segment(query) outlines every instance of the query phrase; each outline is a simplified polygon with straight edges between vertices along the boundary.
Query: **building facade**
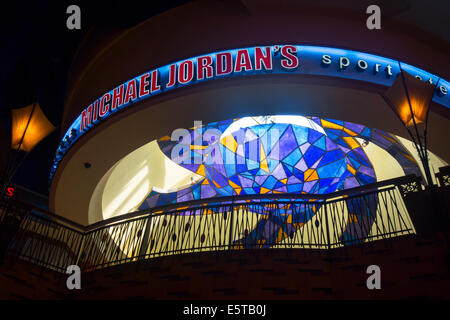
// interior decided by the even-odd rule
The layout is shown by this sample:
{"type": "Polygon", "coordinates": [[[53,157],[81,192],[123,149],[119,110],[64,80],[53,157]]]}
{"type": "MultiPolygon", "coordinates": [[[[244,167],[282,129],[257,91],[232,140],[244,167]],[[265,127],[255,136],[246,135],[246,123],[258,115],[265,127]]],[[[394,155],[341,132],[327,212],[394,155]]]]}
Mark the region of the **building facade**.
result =
{"type": "MultiPolygon", "coordinates": [[[[403,19],[387,19],[381,30],[370,30],[365,26],[367,15],[349,6],[308,5],[294,1],[284,1],[282,5],[266,1],[194,1],[161,13],[129,29],[103,32],[94,29],[84,40],[72,65],[64,112],[60,144],[56,152],[50,179],[50,210],[59,216],[55,221],[68,228],[63,235],[58,230],[47,265],[58,271],[64,270],[66,264],[79,264],[87,272],[106,267],[129,268],[129,263],[166,263],[164,259],[192,259],[192,255],[203,257],[208,270],[212,254],[242,254],[243,250],[260,250],[262,257],[256,264],[270,266],[274,261],[263,252],[295,255],[310,249],[317,262],[331,252],[356,252],[355,246],[367,249],[397,238],[409,248],[424,229],[416,223],[432,209],[423,207],[413,212],[410,199],[427,192],[424,169],[411,138],[394,112],[382,96],[400,75],[401,70],[434,87],[428,118],[428,146],[429,162],[436,188],[446,189],[443,177],[450,155],[447,141],[450,100],[450,67],[448,63],[448,44],[437,42],[439,34],[423,32],[413,15],[403,19]]],[[[31,253],[33,242],[22,244],[12,251],[40,262],[43,258],[31,253]]],[[[258,292],[247,293],[252,297],[275,297],[260,287],[258,292]]],[[[210,294],[216,288],[212,284],[207,291],[188,295],[195,298],[210,294]]],[[[311,267],[327,278],[328,267],[311,267]]],[[[239,298],[246,295],[242,287],[233,287],[239,298]]],[[[28,230],[39,222],[26,217],[28,230]]],[[[309,297],[292,289],[292,297],[309,297]]],[[[339,282],[337,292],[345,292],[346,285],[339,282]]],[[[400,290],[390,292],[390,297],[401,297],[400,290]]],[[[202,281],[197,274],[191,282],[202,281]]],[[[231,262],[221,257],[222,265],[231,262]]],[[[265,277],[256,277],[262,284],[265,277]]],[[[392,261],[384,256],[380,261],[392,261]]]]}

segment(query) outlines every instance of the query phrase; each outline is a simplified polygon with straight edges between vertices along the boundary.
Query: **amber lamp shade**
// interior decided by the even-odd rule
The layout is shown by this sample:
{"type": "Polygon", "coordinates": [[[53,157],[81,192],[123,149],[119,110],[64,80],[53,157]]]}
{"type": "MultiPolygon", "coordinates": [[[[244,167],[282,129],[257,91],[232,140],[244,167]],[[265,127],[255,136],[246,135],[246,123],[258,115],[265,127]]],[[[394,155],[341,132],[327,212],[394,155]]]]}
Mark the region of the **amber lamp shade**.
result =
{"type": "Polygon", "coordinates": [[[36,145],[52,132],[55,128],[45,115],[37,102],[25,107],[11,110],[12,116],[11,148],[17,150],[19,149],[26,152],[30,152],[36,145]]]}
{"type": "Polygon", "coordinates": [[[405,71],[400,72],[392,86],[385,92],[384,97],[389,101],[391,106],[404,124],[406,127],[414,126],[414,121],[417,126],[418,124],[425,123],[430,104],[434,91],[434,86],[428,82],[416,78],[405,71]]]}

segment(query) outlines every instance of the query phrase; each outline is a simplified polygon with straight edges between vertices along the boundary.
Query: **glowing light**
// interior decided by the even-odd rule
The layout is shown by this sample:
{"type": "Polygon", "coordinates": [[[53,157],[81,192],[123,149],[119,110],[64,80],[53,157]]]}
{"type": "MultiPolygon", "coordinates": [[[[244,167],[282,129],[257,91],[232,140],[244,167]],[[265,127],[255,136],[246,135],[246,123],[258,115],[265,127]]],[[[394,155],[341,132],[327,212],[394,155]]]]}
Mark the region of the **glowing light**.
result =
{"type": "Polygon", "coordinates": [[[12,135],[11,148],[15,149],[19,149],[24,151],[29,152],[42,140],[56,128],[50,123],[50,122],[45,115],[37,102],[36,102],[33,109],[33,104],[23,108],[12,110],[12,135]]]}
{"type": "Polygon", "coordinates": [[[404,79],[403,81],[401,73],[398,75],[393,85],[386,92],[384,96],[389,101],[391,106],[398,115],[403,123],[407,126],[413,126],[415,122],[417,124],[424,123],[429,109],[429,104],[431,101],[434,91],[434,86],[427,82],[418,79],[406,72],[402,71],[404,79]],[[405,88],[406,84],[407,91],[405,88]]]}
{"type": "MultiPolygon", "coordinates": [[[[66,132],[56,153],[50,176],[52,178],[58,165],[69,148],[84,134],[93,128],[101,121],[116,113],[120,109],[128,108],[139,101],[168,91],[202,82],[225,77],[246,76],[271,73],[272,74],[300,74],[335,77],[358,80],[388,86],[392,84],[394,76],[399,72],[400,66],[410,73],[434,84],[438,81],[438,77],[416,67],[391,59],[363,52],[327,47],[296,45],[296,56],[299,60],[300,68],[284,68],[282,63],[287,61],[282,52],[284,45],[265,46],[270,49],[271,55],[270,69],[248,65],[249,70],[242,70],[233,66],[239,52],[248,52],[251,61],[255,61],[256,46],[211,53],[175,62],[141,74],[98,97],[83,110],[66,132]],[[98,114],[99,118],[92,117],[92,121],[82,124],[82,114],[87,115],[93,103],[98,102],[105,96],[113,94],[116,89],[125,85],[127,87],[132,83],[137,85],[136,89],[146,82],[141,79],[145,79],[151,73],[151,87],[157,88],[130,100],[119,108],[111,109],[103,115],[98,114]],[[221,73],[216,70],[215,74],[208,69],[209,64],[213,69],[222,61],[220,57],[229,57],[229,66],[225,67],[228,71],[221,73]],[[193,70],[198,69],[198,61],[204,61],[203,57],[210,62],[201,65],[207,70],[205,77],[194,76],[193,70]],[[188,66],[189,70],[181,80],[175,76],[180,66],[188,66]],[[330,64],[336,65],[341,57],[349,61],[344,68],[329,67],[330,64]],[[328,55],[329,63],[320,62],[328,55]],[[79,133],[72,136],[72,131],[79,133]]],[[[440,84],[432,100],[450,109],[449,82],[440,78],[440,84]]],[[[147,88],[141,91],[146,92],[147,88]]]]}

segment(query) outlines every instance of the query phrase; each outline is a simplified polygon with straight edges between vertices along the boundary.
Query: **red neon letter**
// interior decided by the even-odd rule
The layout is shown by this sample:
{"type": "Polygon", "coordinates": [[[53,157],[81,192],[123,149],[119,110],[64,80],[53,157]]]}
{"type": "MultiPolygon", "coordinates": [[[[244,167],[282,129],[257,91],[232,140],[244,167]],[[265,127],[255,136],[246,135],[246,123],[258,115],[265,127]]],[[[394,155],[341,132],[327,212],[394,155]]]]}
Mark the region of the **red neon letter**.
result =
{"type": "Polygon", "coordinates": [[[91,104],[89,107],[84,110],[83,110],[81,118],[80,131],[81,132],[88,126],[91,124],[92,116],[92,109],[93,105],[91,104]]]}
{"type": "Polygon", "coordinates": [[[258,47],[255,47],[255,69],[257,70],[261,70],[262,68],[261,61],[263,65],[264,63],[264,68],[267,70],[272,70],[272,59],[271,48],[269,47],[265,47],[265,55],[263,55],[263,53],[262,48],[258,47]]]}
{"type": "Polygon", "coordinates": [[[191,81],[193,77],[193,62],[190,60],[186,60],[181,63],[178,69],[179,69],[178,76],[178,82],[181,84],[185,84],[191,81]]]}
{"type": "Polygon", "coordinates": [[[124,90],[124,86],[123,84],[113,90],[113,96],[112,101],[111,110],[115,110],[116,108],[121,106],[123,103],[123,96],[124,90]]]}
{"type": "Polygon", "coordinates": [[[169,81],[166,85],[166,89],[167,88],[171,87],[175,85],[176,77],[176,66],[177,65],[173,64],[170,66],[169,73],[169,81]]]}
{"type": "Polygon", "coordinates": [[[14,196],[14,190],[15,192],[14,188],[10,187],[8,187],[7,190],[7,196],[10,197],[14,196]]]}
{"type": "Polygon", "coordinates": [[[125,105],[127,103],[131,100],[133,100],[137,98],[136,87],[136,80],[134,79],[128,83],[125,97],[124,102],[125,105]]]}
{"type": "Polygon", "coordinates": [[[218,53],[216,56],[216,75],[223,75],[228,74],[232,72],[232,57],[231,53],[227,52],[223,53],[218,53]]]}
{"type": "Polygon", "coordinates": [[[102,117],[106,115],[108,113],[109,109],[109,102],[111,98],[111,94],[109,93],[105,93],[107,94],[104,94],[102,98],[101,97],[99,112],[100,117],[102,117]],[[106,102],[108,103],[105,103],[106,102]]]}
{"type": "Polygon", "coordinates": [[[156,92],[160,90],[160,85],[158,83],[158,70],[153,70],[151,76],[151,93],[152,93],[156,92]]]}
{"type": "Polygon", "coordinates": [[[94,104],[94,107],[93,118],[92,122],[95,122],[97,120],[98,116],[98,108],[99,102],[97,99],[94,104]]]}
{"type": "Polygon", "coordinates": [[[149,84],[147,80],[150,75],[148,72],[140,77],[140,82],[139,80],[140,85],[139,96],[140,98],[149,94],[149,90],[145,88],[149,85],[147,84],[149,84]]]}
{"type": "Polygon", "coordinates": [[[296,56],[297,52],[297,50],[295,46],[287,45],[289,46],[283,46],[281,49],[281,56],[286,59],[281,59],[281,64],[283,68],[289,69],[293,69],[298,67],[298,57],[296,56]]]}
{"type": "Polygon", "coordinates": [[[250,58],[249,53],[247,49],[242,49],[244,50],[239,50],[236,55],[236,59],[235,72],[241,72],[243,68],[244,70],[245,71],[251,71],[252,69],[251,61],[250,58]]]}
{"type": "Polygon", "coordinates": [[[204,56],[202,57],[197,58],[197,80],[201,80],[205,78],[204,74],[206,69],[206,78],[211,78],[213,75],[212,59],[210,56],[204,56]]]}

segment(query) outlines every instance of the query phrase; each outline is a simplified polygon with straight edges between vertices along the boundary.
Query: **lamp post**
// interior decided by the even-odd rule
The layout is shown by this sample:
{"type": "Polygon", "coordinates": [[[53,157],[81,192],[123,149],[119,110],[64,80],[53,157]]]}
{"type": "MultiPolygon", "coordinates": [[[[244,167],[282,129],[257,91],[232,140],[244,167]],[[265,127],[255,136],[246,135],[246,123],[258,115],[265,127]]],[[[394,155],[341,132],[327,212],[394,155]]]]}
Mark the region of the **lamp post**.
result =
{"type": "Polygon", "coordinates": [[[398,117],[406,129],[415,147],[424,170],[426,183],[429,188],[433,186],[433,182],[429,164],[427,144],[427,131],[429,108],[430,103],[436,88],[439,81],[434,85],[428,82],[423,81],[413,76],[402,70],[399,62],[400,72],[393,84],[385,93],[381,95],[385,101],[391,108],[398,117]]]}
{"type": "Polygon", "coordinates": [[[55,128],[47,118],[37,102],[34,103],[22,108],[11,110],[11,148],[14,152],[8,152],[8,160],[4,171],[1,176],[1,190],[0,197],[3,197],[5,191],[11,180],[14,176],[18,169],[32,149],[55,129],[55,128]]]}
{"type": "Polygon", "coordinates": [[[32,149],[41,141],[52,132],[55,128],[46,117],[36,101],[33,104],[23,108],[15,109],[11,110],[11,146],[5,169],[1,176],[0,211],[2,218],[0,222],[0,263],[2,263],[8,247],[20,225],[24,214],[21,210],[10,212],[10,208],[8,208],[8,201],[9,197],[5,197],[5,191],[18,169],[32,149]]]}

